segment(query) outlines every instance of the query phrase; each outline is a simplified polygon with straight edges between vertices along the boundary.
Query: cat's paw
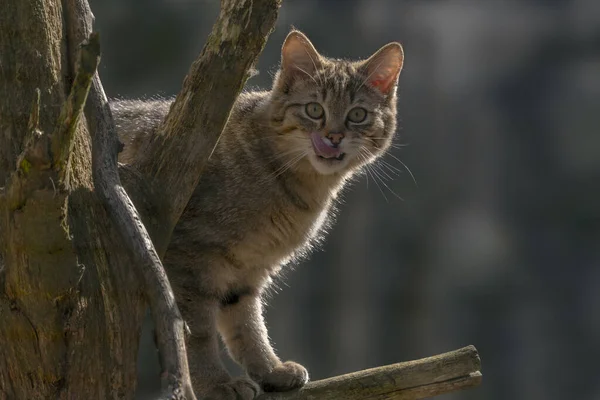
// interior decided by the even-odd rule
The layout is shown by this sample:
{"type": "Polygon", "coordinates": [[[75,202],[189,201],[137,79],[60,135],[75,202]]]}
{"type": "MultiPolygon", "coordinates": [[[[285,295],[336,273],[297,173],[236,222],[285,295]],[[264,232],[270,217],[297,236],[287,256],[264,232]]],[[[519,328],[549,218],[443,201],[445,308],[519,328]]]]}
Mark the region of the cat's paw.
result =
{"type": "Polygon", "coordinates": [[[206,400],[253,400],[258,395],[260,390],[257,384],[249,378],[243,377],[235,378],[228,382],[216,385],[212,387],[206,392],[202,394],[201,399],[206,400]]]}
{"type": "Polygon", "coordinates": [[[265,392],[280,392],[287,391],[299,388],[303,386],[308,382],[309,376],[307,370],[301,365],[291,361],[287,361],[276,367],[269,373],[260,378],[260,385],[265,392]]]}

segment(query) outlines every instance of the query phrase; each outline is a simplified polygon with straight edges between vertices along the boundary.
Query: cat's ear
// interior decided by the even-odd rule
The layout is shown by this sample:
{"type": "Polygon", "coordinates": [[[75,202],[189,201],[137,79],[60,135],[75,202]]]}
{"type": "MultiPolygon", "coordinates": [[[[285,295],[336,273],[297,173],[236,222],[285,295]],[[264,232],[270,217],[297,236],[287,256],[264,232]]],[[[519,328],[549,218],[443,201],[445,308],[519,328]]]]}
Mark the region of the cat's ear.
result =
{"type": "Polygon", "coordinates": [[[396,86],[403,65],[404,55],[402,46],[395,41],[384,46],[380,49],[368,59],[362,63],[360,67],[366,77],[366,83],[376,88],[386,95],[390,93],[396,86]]]}
{"type": "Polygon", "coordinates": [[[281,62],[282,73],[286,78],[303,77],[307,79],[312,78],[321,62],[321,57],[308,38],[304,34],[296,30],[292,30],[287,36],[282,47],[281,62]]]}

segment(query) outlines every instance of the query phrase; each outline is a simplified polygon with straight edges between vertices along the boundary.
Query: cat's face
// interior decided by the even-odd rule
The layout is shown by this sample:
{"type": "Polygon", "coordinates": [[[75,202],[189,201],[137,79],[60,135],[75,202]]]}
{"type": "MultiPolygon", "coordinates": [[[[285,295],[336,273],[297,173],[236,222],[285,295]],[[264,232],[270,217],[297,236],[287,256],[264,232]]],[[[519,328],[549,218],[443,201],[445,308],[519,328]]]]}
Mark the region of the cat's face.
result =
{"type": "Polygon", "coordinates": [[[396,127],[396,86],[403,62],[402,47],[397,43],[390,43],[382,48],[366,61],[353,62],[327,59],[319,55],[305,35],[293,30],[288,36],[283,46],[281,69],[276,76],[271,101],[271,121],[279,135],[278,140],[279,152],[298,168],[311,168],[322,174],[342,173],[372,161],[389,147],[396,127]]]}

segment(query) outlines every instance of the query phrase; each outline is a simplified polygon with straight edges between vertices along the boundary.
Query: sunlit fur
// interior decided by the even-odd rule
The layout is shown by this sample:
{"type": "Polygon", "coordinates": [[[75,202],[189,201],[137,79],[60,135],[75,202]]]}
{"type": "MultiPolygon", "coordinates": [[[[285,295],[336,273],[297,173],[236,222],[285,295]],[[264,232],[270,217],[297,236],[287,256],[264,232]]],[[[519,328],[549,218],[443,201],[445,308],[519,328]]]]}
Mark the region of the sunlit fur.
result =
{"type": "MultiPolygon", "coordinates": [[[[266,390],[289,390],[303,385],[308,377],[305,368],[293,362],[281,363],[270,344],[261,309],[265,291],[284,265],[307,253],[320,238],[331,214],[337,193],[346,181],[363,166],[382,154],[390,145],[395,128],[396,104],[396,83],[402,63],[400,45],[388,45],[367,61],[357,62],[327,59],[319,55],[303,34],[291,32],[282,50],[282,66],[275,78],[272,90],[242,93],[236,102],[227,125],[191,199],[174,231],[164,262],[181,310],[192,331],[188,341],[190,368],[197,394],[227,399],[251,399],[255,393],[255,384],[246,379],[231,380],[221,363],[216,338],[217,330],[224,340],[232,357],[244,367],[252,379],[266,390]],[[341,162],[317,158],[310,140],[310,132],[318,132],[324,136],[331,132],[344,133],[340,147],[346,155],[341,162]],[[346,120],[347,111],[358,104],[369,112],[364,123],[354,125],[346,120]],[[325,109],[325,119],[319,122],[305,115],[305,104],[318,101],[325,109]]],[[[121,140],[126,144],[119,161],[134,165],[169,108],[170,100],[140,101],[113,101],[112,107],[121,140]]]]}

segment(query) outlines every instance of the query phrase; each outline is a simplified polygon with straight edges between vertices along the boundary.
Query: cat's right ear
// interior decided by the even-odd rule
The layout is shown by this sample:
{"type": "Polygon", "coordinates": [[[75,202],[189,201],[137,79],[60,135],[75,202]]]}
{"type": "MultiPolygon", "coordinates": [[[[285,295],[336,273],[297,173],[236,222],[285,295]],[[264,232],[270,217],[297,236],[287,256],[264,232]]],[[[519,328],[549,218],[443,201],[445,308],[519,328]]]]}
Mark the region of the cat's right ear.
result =
{"type": "Polygon", "coordinates": [[[314,75],[318,67],[321,63],[321,57],[308,38],[304,34],[296,30],[292,30],[287,36],[282,47],[281,72],[285,80],[289,82],[297,78],[306,79],[314,79],[314,75]]]}

